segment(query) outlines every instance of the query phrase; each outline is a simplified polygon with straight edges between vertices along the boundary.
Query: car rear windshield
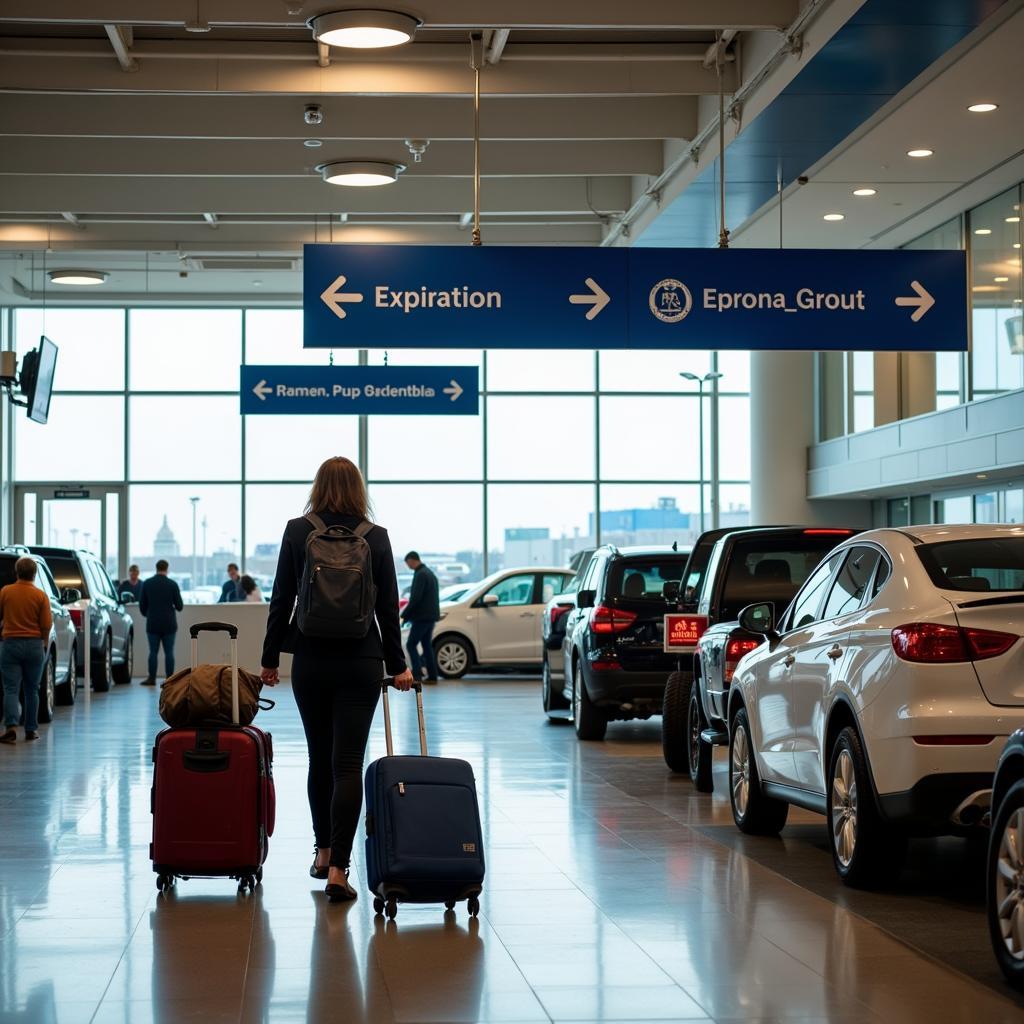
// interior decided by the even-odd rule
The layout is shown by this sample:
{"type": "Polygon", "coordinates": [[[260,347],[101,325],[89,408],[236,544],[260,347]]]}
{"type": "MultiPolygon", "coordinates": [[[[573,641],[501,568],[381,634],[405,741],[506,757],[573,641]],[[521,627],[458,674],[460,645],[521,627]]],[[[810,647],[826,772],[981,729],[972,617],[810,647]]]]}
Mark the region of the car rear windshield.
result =
{"type": "Polygon", "coordinates": [[[1024,537],[994,537],[942,542],[916,547],[917,553],[935,586],[941,589],[972,592],[1013,591],[1024,590],[1024,537]]]}
{"type": "Polygon", "coordinates": [[[742,538],[735,541],[720,603],[722,622],[735,619],[742,608],[751,603],[774,602],[777,612],[781,614],[814,569],[835,546],[847,538],[850,534],[822,533],[802,533],[796,536],[777,536],[742,538]]]}
{"type": "Polygon", "coordinates": [[[606,597],[632,601],[644,601],[665,604],[665,586],[670,583],[679,583],[687,560],[686,555],[667,555],[614,559],[610,567],[606,587],[606,597]]]}
{"type": "Polygon", "coordinates": [[[83,597],[89,597],[89,589],[84,581],[78,564],[75,559],[55,556],[48,556],[46,560],[57,585],[58,589],[73,588],[80,590],[83,597]]]}
{"type": "Polygon", "coordinates": [[[0,587],[13,583],[16,579],[15,566],[17,559],[13,557],[2,557],[0,560],[0,587]]]}

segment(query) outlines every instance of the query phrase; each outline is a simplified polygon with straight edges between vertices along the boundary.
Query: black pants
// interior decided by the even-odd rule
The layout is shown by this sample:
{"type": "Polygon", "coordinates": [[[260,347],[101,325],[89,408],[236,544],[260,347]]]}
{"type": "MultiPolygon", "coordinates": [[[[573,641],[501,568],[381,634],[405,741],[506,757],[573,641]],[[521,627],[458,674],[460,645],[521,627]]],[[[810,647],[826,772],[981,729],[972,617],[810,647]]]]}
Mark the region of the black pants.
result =
{"type": "Polygon", "coordinates": [[[308,794],[316,845],[331,848],[330,865],[341,868],[348,867],[362,802],[362,771],[369,732],[380,695],[384,673],[382,661],[375,659],[337,659],[297,651],[292,666],[292,687],[305,732],[309,754],[308,794]]]}

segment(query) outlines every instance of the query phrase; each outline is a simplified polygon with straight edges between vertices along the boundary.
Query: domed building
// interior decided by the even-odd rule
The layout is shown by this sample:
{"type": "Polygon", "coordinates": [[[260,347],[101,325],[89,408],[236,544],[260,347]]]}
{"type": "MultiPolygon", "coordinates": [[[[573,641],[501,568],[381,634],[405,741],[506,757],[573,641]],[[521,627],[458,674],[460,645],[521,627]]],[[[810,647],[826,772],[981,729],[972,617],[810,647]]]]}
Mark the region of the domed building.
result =
{"type": "Polygon", "coordinates": [[[180,555],[179,545],[169,524],[165,513],[161,526],[155,537],[153,547],[153,554],[156,559],[171,559],[180,555]]]}

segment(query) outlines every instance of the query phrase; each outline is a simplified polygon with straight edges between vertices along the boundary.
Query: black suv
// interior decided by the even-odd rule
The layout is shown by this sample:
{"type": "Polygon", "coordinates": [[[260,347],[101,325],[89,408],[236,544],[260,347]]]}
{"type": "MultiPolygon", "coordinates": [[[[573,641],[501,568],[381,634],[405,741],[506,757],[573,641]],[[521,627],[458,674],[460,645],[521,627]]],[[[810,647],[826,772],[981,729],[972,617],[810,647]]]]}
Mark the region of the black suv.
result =
{"type": "MultiPolygon", "coordinates": [[[[105,568],[95,555],[80,550],[43,546],[31,546],[30,551],[44,557],[60,589],[76,588],[89,601],[91,669],[93,691],[106,693],[114,683],[130,683],[133,669],[133,621],[105,568]]],[[[83,612],[79,609],[72,609],[80,651],[86,650],[83,634],[83,612]]],[[[84,674],[84,658],[82,658],[78,674],[84,674]]]]}
{"type": "Polygon", "coordinates": [[[663,616],[675,607],[679,586],[688,558],[689,550],[658,546],[620,548],[608,545],[596,549],[580,585],[575,606],[567,615],[563,653],[565,672],[564,696],[570,701],[576,733],[580,740],[602,740],[610,720],[645,719],[661,713],[666,675],[675,666],[673,657],[665,653],[663,616]]]}

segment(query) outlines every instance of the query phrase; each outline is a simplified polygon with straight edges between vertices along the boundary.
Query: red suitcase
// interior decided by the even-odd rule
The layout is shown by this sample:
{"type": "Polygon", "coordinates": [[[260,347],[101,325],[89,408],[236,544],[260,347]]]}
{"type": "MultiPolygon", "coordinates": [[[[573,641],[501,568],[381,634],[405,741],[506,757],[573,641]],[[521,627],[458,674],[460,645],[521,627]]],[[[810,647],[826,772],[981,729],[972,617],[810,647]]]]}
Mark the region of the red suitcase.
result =
{"type": "Polygon", "coordinates": [[[272,736],[257,727],[238,725],[237,625],[209,622],[190,626],[193,669],[197,663],[199,632],[228,631],[231,642],[233,724],[216,722],[183,729],[166,729],[158,734],[153,751],[154,781],[151,797],[153,836],[150,853],[160,892],[167,892],[179,877],[227,877],[238,880],[240,893],[260,884],[275,816],[275,793],[272,772],[272,736]]]}

